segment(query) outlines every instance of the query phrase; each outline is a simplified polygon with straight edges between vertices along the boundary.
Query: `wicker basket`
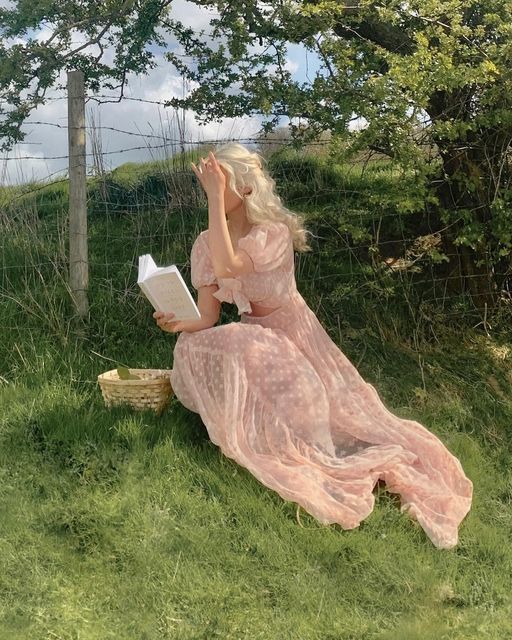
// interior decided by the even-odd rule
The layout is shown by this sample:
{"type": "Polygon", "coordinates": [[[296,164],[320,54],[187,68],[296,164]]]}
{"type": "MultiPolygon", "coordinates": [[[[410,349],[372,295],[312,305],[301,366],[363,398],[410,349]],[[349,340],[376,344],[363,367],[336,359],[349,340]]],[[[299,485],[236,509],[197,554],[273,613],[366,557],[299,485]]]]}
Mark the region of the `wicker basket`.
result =
{"type": "Polygon", "coordinates": [[[139,375],[141,379],[128,380],[120,379],[118,375],[117,368],[98,375],[98,380],[106,406],[110,407],[114,405],[127,404],[136,410],[153,409],[158,415],[164,410],[173,392],[170,380],[170,374],[172,370],[150,369],[129,369],[129,373],[139,375]]]}

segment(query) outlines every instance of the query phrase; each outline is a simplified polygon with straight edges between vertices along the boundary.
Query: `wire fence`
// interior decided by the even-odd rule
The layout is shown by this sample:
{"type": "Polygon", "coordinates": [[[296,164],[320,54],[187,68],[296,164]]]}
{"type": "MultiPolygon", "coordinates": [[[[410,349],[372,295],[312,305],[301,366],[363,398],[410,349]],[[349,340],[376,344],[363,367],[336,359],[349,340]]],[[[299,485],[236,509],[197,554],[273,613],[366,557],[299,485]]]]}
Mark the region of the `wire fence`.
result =
{"type": "MultiPolygon", "coordinates": [[[[190,155],[231,140],[252,146],[265,157],[285,206],[304,216],[306,228],[310,231],[311,253],[296,253],[296,277],[299,289],[323,315],[339,324],[341,316],[349,323],[362,313],[377,313],[384,308],[404,314],[416,327],[435,318],[441,322],[471,322],[475,327],[489,322],[469,293],[472,280],[481,279],[480,296],[496,296],[499,310],[510,308],[512,270],[508,268],[490,272],[465,274],[460,250],[443,250],[442,237],[450,225],[436,229],[429,229],[427,211],[419,205],[404,213],[396,205],[404,191],[415,187],[402,181],[394,164],[375,152],[335,167],[331,159],[330,138],[308,142],[303,150],[297,150],[289,135],[281,134],[196,140],[187,137],[178,126],[175,134],[142,133],[93,124],[85,126],[91,147],[88,185],[90,294],[97,307],[121,302],[130,309],[132,320],[147,318],[147,308],[136,283],[138,256],[150,252],[159,263],[176,264],[190,283],[190,249],[195,236],[207,226],[207,203],[190,166],[190,155]],[[142,150],[165,150],[165,154],[150,164],[105,170],[104,157],[142,150]],[[103,151],[104,131],[146,140],[148,144],[103,151]],[[288,148],[289,153],[279,157],[275,152],[288,148]]],[[[0,300],[5,310],[0,315],[2,331],[30,330],[44,322],[55,332],[71,309],[61,302],[69,292],[67,239],[68,209],[68,177],[54,178],[61,170],[49,173],[43,180],[0,188],[0,300]],[[22,313],[36,322],[17,323],[22,313]]],[[[40,120],[28,120],[27,125],[68,129],[68,125],[40,120]]],[[[4,163],[42,158],[28,155],[15,157],[5,156],[4,163]]],[[[44,160],[65,159],[70,156],[57,152],[44,160]]],[[[165,106],[164,102],[123,97],[127,100],[138,100],[165,106]]]]}

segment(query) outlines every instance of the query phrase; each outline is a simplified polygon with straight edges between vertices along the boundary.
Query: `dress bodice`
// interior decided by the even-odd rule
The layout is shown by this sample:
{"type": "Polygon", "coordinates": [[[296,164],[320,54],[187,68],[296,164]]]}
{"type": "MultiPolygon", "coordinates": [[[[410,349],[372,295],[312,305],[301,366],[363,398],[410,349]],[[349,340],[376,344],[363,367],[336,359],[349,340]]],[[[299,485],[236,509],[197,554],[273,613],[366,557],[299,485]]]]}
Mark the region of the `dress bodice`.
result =
{"type": "Polygon", "coordinates": [[[270,221],[265,223],[253,225],[249,233],[239,239],[235,249],[242,249],[248,254],[254,265],[254,272],[227,278],[216,278],[213,268],[208,241],[208,229],[200,233],[193,245],[191,255],[191,276],[192,284],[196,290],[201,286],[216,284],[220,288],[213,294],[218,300],[237,304],[239,314],[252,312],[250,301],[269,308],[277,308],[288,302],[296,287],[294,268],[294,255],[293,240],[288,226],[284,222],[270,221]]]}

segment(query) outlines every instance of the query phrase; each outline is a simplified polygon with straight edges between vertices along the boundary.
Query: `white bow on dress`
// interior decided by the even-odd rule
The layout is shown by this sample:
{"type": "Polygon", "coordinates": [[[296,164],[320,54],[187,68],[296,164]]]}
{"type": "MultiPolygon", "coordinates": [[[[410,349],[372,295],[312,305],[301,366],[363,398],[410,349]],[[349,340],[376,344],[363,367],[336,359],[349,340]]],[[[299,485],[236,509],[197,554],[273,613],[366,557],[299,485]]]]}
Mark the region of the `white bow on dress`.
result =
{"type": "Polygon", "coordinates": [[[252,311],[251,305],[249,299],[242,291],[242,282],[236,278],[219,278],[218,281],[221,285],[219,289],[213,294],[218,300],[237,304],[239,315],[245,312],[251,313],[252,311]]]}

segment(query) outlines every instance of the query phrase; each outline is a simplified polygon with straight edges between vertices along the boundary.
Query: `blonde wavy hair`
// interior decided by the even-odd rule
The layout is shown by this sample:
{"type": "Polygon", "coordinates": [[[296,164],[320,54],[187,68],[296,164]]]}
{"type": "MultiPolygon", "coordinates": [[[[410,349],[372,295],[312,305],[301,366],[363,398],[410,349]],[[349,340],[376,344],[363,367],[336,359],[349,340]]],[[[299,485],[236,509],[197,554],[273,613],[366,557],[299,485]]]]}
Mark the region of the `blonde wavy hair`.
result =
{"type": "Polygon", "coordinates": [[[245,201],[247,219],[250,224],[259,224],[271,221],[279,221],[285,223],[290,230],[293,240],[294,250],[301,252],[311,251],[311,247],[308,245],[307,234],[314,235],[304,227],[304,216],[297,214],[285,207],[275,189],[276,183],[269,173],[265,165],[265,159],[257,152],[251,151],[241,144],[236,142],[229,142],[219,146],[212,151],[218,161],[224,168],[228,174],[228,186],[245,201]],[[244,198],[241,193],[244,187],[250,187],[252,192],[244,198]]]}

